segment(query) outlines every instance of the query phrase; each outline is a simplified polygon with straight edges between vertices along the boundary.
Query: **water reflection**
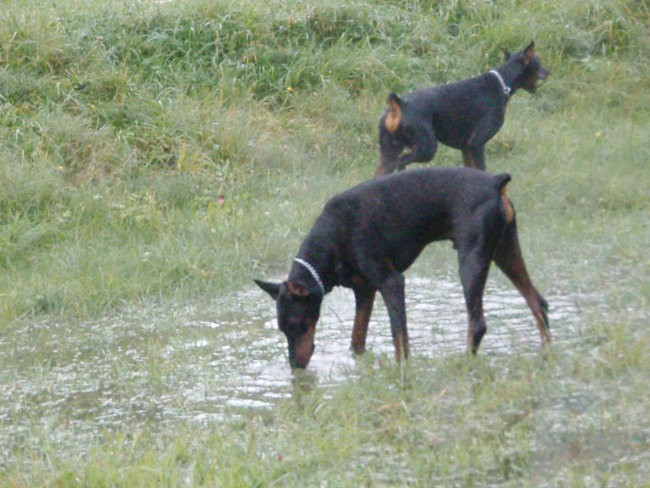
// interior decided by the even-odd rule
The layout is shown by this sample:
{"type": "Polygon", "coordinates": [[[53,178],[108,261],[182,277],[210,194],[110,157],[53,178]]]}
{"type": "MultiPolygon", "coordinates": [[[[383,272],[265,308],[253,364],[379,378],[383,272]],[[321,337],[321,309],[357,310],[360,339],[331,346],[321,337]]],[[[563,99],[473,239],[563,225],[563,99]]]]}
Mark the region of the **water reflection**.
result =
{"type": "MultiPolygon", "coordinates": [[[[156,428],[181,419],[209,423],[243,410],[271,407],[279,398],[298,397],[315,388],[326,388],[354,372],[354,359],[349,349],[355,301],[350,290],[338,289],[326,297],[316,337],[316,349],[308,371],[293,376],[288,365],[285,340],[275,324],[275,306],[254,286],[247,290],[206,303],[137,306],[116,316],[75,324],[64,324],[45,320],[26,324],[2,334],[0,344],[0,459],[8,459],[17,444],[29,442],[23,437],[39,429],[50,439],[76,446],[85,436],[90,438],[102,430],[146,423],[156,428]]],[[[407,308],[412,355],[434,357],[465,349],[466,319],[462,290],[454,272],[433,278],[407,277],[407,308]]],[[[533,318],[523,300],[505,280],[490,279],[484,298],[489,330],[482,343],[481,354],[506,353],[527,354],[537,352],[540,342],[533,318]]],[[[551,305],[550,320],[555,344],[575,341],[582,309],[595,307],[600,302],[597,297],[561,290],[545,295],[551,305]]],[[[367,348],[377,355],[387,354],[392,361],[393,350],[387,314],[379,297],[370,325],[367,348]]]]}

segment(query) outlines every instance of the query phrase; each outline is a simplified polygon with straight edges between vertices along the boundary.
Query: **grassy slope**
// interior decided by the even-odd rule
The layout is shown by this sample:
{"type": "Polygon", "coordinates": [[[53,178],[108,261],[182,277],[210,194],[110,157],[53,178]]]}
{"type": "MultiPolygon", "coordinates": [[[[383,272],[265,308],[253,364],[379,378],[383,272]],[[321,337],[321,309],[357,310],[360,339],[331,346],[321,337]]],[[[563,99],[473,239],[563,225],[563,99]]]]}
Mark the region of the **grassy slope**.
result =
{"type": "MultiPolygon", "coordinates": [[[[57,457],[54,445],[32,460],[28,455],[4,476],[8,484],[112,485],[211,484],[223,486],[330,481],[332,485],[390,484],[401,478],[423,485],[434,478],[456,485],[507,481],[528,483],[618,479],[641,485],[649,462],[642,443],[648,439],[647,346],[648,273],[647,255],[649,194],[647,135],[650,131],[647,6],[641,1],[500,2],[279,2],[201,1],[108,5],[70,0],[42,6],[42,2],[8,1],[0,16],[0,331],[33,314],[83,318],[147,296],[183,297],[239,287],[251,277],[284,268],[325,198],[373,174],[376,158],[375,126],[389,89],[400,91],[473,75],[499,62],[501,46],[517,50],[533,36],[552,77],[534,98],[520,93],[513,99],[505,126],[488,148],[488,169],[510,172],[529,265],[543,290],[560,280],[603,292],[612,313],[584,325],[585,344],[571,357],[483,359],[468,367],[462,358],[442,359],[433,365],[412,361],[405,378],[397,366],[366,370],[360,381],[341,386],[332,400],[308,394],[301,408],[285,404],[267,418],[253,418],[201,432],[184,424],[170,437],[146,432],[113,434],[81,461],[57,457]],[[575,412],[560,446],[546,436],[557,400],[596,385],[605,390],[626,385],[594,402],[597,421],[575,412]]],[[[435,164],[457,165],[459,153],[442,148],[435,164]]]]}

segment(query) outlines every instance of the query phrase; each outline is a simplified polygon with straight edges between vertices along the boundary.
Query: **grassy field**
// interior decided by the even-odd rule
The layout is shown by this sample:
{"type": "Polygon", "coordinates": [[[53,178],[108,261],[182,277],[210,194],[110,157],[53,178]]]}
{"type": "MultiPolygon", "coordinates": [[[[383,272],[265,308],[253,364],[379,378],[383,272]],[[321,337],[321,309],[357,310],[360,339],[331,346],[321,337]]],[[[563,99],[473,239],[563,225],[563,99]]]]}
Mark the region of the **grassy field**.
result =
{"type": "MultiPolygon", "coordinates": [[[[534,97],[519,92],[510,103],[505,126],[487,147],[487,170],[511,172],[509,192],[515,202],[528,264],[541,290],[551,290],[561,281],[577,292],[597,292],[604,302],[599,309],[582,311],[585,321],[573,342],[542,357],[511,354],[467,360],[462,354],[431,360],[414,358],[406,365],[360,361],[353,379],[332,389],[302,387],[310,375],[296,377],[296,395],[270,411],[240,415],[206,429],[190,421],[104,431],[74,452],[60,450],[54,437],[36,446],[3,438],[2,428],[14,420],[0,415],[0,449],[10,457],[0,463],[1,486],[490,486],[650,486],[650,303],[648,135],[650,131],[650,9],[644,0],[347,2],[342,0],[279,2],[210,1],[128,2],[5,0],[0,13],[0,340],[43,318],[74,325],[152,299],[180,302],[229,293],[251,285],[251,278],[282,273],[327,197],[373,175],[377,159],[376,126],[389,90],[404,91],[479,74],[500,62],[503,48],[517,51],[533,39],[551,76],[534,97]]],[[[460,165],[460,153],[441,147],[433,165],[460,165]]],[[[0,388],[8,388],[13,380],[0,372],[0,388]]],[[[151,367],[163,367],[163,358],[153,358],[151,367]]]]}

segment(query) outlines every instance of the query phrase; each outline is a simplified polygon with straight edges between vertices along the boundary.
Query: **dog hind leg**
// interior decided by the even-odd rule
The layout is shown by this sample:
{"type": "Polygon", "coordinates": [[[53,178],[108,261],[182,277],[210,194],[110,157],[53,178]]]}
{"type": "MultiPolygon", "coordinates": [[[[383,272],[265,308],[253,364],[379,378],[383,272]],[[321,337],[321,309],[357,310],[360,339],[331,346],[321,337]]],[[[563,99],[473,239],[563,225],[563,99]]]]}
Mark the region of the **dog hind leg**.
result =
{"type": "Polygon", "coordinates": [[[386,306],[390,320],[391,330],[395,352],[395,356],[397,360],[406,359],[409,355],[409,342],[406,319],[405,302],[405,280],[401,273],[394,271],[383,282],[379,289],[386,306]]]}
{"type": "Polygon", "coordinates": [[[548,304],[534,286],[528,274],[519,243],[515,220],[507,226],[494,254],[494,260],[497,265],[511,281],[525,299],[536,320],[542,342],[545,345],[550,343],[551,339],[548,316],[548,304]]]}
{"type": "Polygon", "coordinates": [[[467,353],[476,354],[479,348],[482,339],[487,330],[487,326],[485,320],[483,312],[483,294],[489,270],[490,260],[481,249],[474,249],[468,252],[459,249],[459,271],[463,288],[468,316],[467,353]]]}
{"type": "Polygon", "coordinates": [[[484,150],[484,146],[474,146],[461,149],[463,157],[464,166],[468,167],[482,170],[486,170],[485,161],[484,150]]]}

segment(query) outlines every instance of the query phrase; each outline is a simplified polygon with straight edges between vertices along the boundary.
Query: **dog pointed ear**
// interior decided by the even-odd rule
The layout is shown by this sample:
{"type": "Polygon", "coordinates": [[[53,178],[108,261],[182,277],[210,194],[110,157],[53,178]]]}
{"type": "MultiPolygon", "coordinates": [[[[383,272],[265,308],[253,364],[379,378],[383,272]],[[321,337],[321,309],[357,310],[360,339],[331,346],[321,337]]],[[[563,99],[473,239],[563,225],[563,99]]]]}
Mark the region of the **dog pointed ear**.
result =
{"type": "Polygon", "coordinates": [[[504,206],[506,223],[511,223],[514,219],[515,214],[514,209],[510,200],[507,195],[507,186],[511,179],[511,176],[507,173],[501,173],[494,176],[494,183],[495,187],[500,194],[503,205],[504,206]]]}
{"type": "Polygon", "coordinates": [[[401,120],[402,114],[402,101],[396,93],[391,92],[388,97],[387,101],[389,106],[385,119],[385,126],[387,130],[391,133],[395,132],[399,126],[401,120]]]}
{"type": "Polygon", "coordinates": [[[387,99],[387,103],[390,105],[394,104],[394,103],[400,106],[402,102],[401,98],[396,94],[396,93],[392,92],[388,95],[387,99]]]}
{"type": "Polygon", "coordinates": [[[524,60],[526,64],[532,59],[535,54],[535,46],[534,41],[530,41],[532,42],[525,48],[523,52],[524,54],[524,60]]]}
{"type": "Polygon", "coordinates": [[[504,58],[504,62],[506,62],[510,59],[511,55],[511,52],[507,49],[503,48],[504,58]]]}
{"type": "Polygon", "coordinates": [[[269,294],[275,301],[278,297],[281,284],[275,283],[266,282],[259,280],[254,279],[255,283],[263,290],[269,294]]]}
{"type": "Polygon", "coordinates": [[[293,296],[298,297],[305,297],[310,294],[308,290],[303,284],[291,281],[287,281],[286,284],[288,290],[293,296]]]}

